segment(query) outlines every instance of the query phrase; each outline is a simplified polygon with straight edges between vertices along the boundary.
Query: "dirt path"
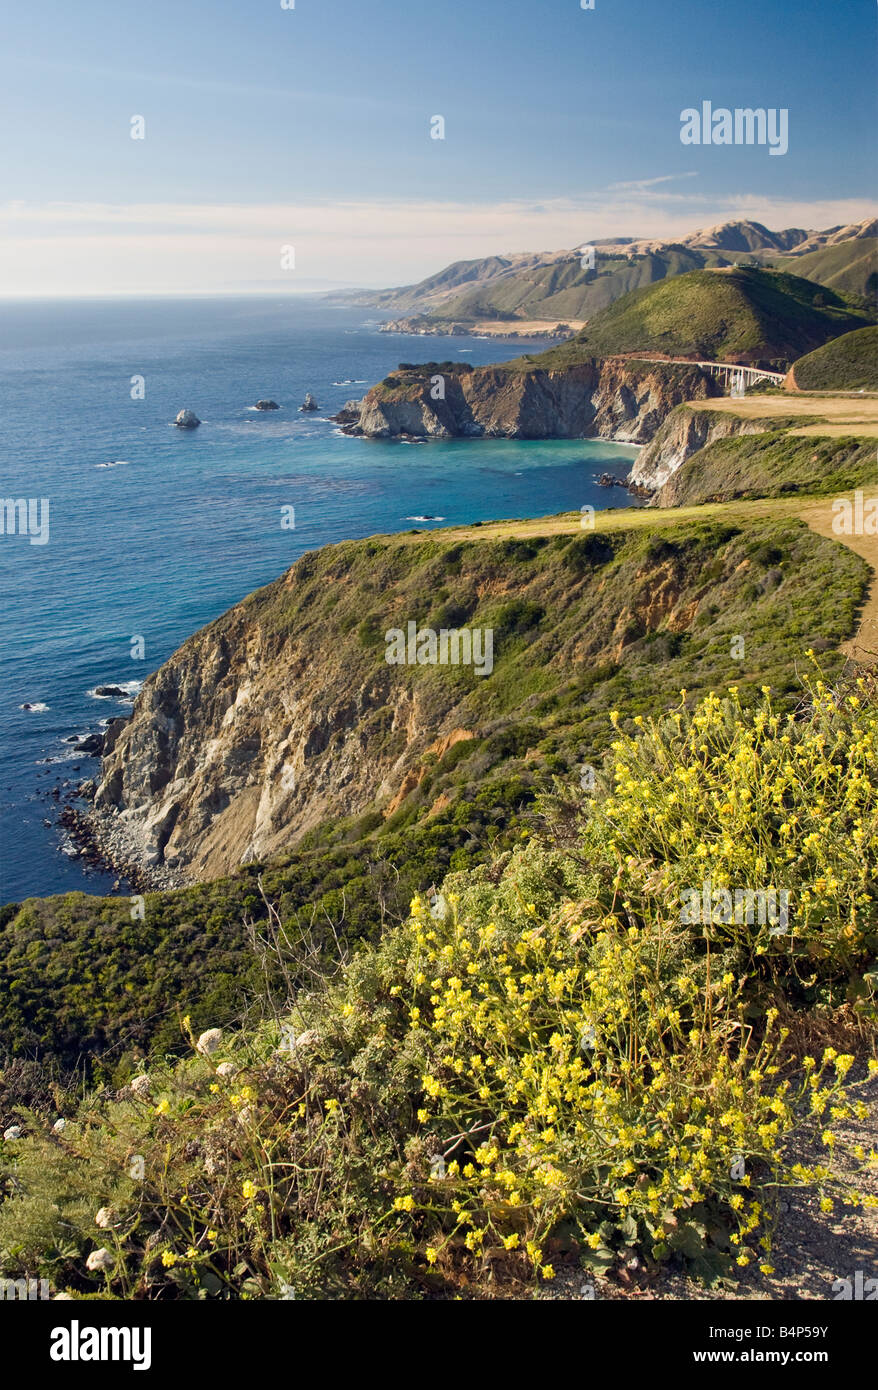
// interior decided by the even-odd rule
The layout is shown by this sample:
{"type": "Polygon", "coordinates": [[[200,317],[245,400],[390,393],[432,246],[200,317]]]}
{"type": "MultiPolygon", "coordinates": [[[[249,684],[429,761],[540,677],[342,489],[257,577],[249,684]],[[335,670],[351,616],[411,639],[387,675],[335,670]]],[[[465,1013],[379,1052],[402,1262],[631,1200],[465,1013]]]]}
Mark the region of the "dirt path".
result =
{"type": "MultiPolygon", "coordinates": [[[[841,649],[850,657],[864,664],[873,665],[878,663],[878,535],[839,535],[832,528],[838,517],[833,511],[833,498],[811,500],[797,513],[812,530],[845,546],[863,558],[872,570],[873,576],[861,614],[857,632],[841,649]]],[[[855,494],[844,494],[853,505],[855,494]]]]}

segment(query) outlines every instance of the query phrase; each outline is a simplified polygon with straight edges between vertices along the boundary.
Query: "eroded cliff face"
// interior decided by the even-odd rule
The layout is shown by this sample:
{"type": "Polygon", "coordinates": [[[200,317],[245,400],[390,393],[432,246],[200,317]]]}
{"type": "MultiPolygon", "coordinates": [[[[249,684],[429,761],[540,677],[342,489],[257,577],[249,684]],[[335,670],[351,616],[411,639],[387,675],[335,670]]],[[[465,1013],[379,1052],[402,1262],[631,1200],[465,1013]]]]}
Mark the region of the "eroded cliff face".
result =
{"type": "MultiPolygon", "coordinates": [[[[243,861],[270,859],[322,821],[365,814],[391,817],[411,795],[427,819],[449,804],[448,793],[419,802],[427,772],[448,754],[456,768],[461,753],[476,760],[467,776],[482,791],[486,774],[509,753],[487,751],[510,727],[529,720],[532,704],[592,668],[655,660],[646,638],[661,627],[683,632],[694,621],[700,589],[701,551],[648,552],[642,531],[602,536],[580,532],[536,539],[456,540],[440,533],[345,543],[303,556],[286,574],[189,639],[146,683],[103,760],[91,824],[97,840],[117,865],[146,865],[155,884],[208,879],[229,872],[243,861]],[[387,664],[387,631],[405,630],[409,621],[433,631],[466,628],[492,631],[493,670],[480,676],[473,665],[387,664]]],[[[578,727],[583,713],[574,701],[565,715],[578,727]]]]}
{"type": "Polygon", "coordinates": [[[739,435],[765,433],[764,422],[740,419],[717,411],[692,409],[682,406],[674,409],[664,421],[651,441],[634,462],[630,476],[630,482],[662,494],[658,504],[665,506],[674,505],[671,489],[666,487],[670,480],[690,457],[717,440],[739,435]]]}
{"type": "Polygon", "coordinates": [[[401,436],[429,437],[492,436],[535,439],[601,437],[631,443],[649,442],[672,409],[684,401],[705,399],[719,393],[714,379],[692,364],[647,364],[620,358],[592,359],[564,368],[527,370],[504,366],[478,368],[461,373],[406,372],[393,379],[399,384],[373,386],[361,403],[359,420],[346,426],[351,433],[382,438],[401,436]]]}
{"type": "MultiPolygon", "coordinates": [[[[260,619],[249,600],[191,639],[146,682],[128,722],[103,763],[95,810],[114,812],[130,854],[141,863],[178,872],[181,881],[213,877],[248,859],[269,857],[324,819],[363,811],[377,798],[397,792],[408,768],[442,735],[456,730],[451,710],[436,710],[419,689],[394,678],[394,669],[369,659],[356,640],[340,645],[338,632],[302,623],[285,632],[260,619]]],[[[295,568],[274,586],[298,587],[295,568]]]]}

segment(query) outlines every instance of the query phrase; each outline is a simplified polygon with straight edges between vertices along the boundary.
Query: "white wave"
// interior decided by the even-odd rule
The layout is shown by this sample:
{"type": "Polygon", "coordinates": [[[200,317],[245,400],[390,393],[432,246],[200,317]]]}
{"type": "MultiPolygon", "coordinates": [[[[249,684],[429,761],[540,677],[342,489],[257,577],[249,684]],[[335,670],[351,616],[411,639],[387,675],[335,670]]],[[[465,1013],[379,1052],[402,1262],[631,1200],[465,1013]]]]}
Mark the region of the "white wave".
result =
{"type": "Polygon", "coordinates": [[[95,465],[96,468],[101,469],[109,469],[124,466],[129,466],[129,461],[125,460],[115,460],[104,463],[99,463],[95,465]]]}
{"type": "Polygon", "coordinates": [[[446,517],[442,516],[412,515],[402,519],[421,522],[440,522],[446,520],[446,517]]]}
{"type": "Polygon", "coordinates": [[[48,711],[50,707],[45,702],[26,702],[19,705],[19,709],[28,712],[44,712],[48,711]]]}

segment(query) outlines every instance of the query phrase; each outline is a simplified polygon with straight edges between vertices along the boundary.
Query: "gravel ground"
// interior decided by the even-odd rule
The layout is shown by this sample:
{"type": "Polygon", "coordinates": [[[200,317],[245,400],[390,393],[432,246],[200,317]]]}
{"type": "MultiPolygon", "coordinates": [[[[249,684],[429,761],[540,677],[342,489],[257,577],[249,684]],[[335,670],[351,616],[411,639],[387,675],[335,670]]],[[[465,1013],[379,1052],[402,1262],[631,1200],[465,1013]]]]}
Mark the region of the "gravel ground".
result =
{"type": "MultiPolygon", "coordinates": [[[[857,1270],[867,1279],[878,1279],[878,1209],[844,1206],[837,1202],[833,1214],[821,1212],[818,1199],[807,1191],[784,1193],[770,1261],[776,1272],[763,1276],[755,1265],[742,1272],[738,1282],[707,1289],[680,1269],[666,1266],[653,1280],[634,1271],[629,1284],[589,1273],[571,1265],[560,1265],[554,1280],[540,1287],[539,1299],[682,1300],[762,1300],[783,1301],[835,1299],[834,1282],[845,1277],[853,1283],[857,1270]]],[[[832,1124],[841,1148],[861,1143],[867,1153],[878,1144],[878,1078],[855,1093],[870,1106],[868,1118],[832,1124]]],[[[878,1162],[864,1170],[840,1153],[834,1169],[860,1193],[878,1198],[878,1162]]],[[[826,1149],[802,1136],[793,1148],[793,1160],[806,1164],[826,1161],[826,1149]]]]}

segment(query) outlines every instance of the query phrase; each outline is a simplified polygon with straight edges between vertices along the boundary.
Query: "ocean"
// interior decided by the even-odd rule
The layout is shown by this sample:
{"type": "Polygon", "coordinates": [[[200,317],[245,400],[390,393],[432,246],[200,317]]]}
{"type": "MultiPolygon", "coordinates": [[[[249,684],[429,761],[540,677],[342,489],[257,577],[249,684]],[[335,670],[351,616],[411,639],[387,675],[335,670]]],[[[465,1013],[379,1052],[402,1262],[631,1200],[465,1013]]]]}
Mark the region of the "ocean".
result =
{"type": "Polygon", "coordinates": [[[48,543],[17,534],[0,536],[3,603],[0,607],[0,902],[74,890],[105,894],[115,876],[83,863],[57,820],[67,796],[100,766],[66,741],[98,731],[101,721],[126,713],[141,682],[191,634],[255,588],[274,579],[304,552],[338,540],[422,527],[548,514],[581,506],[636,505],[626,492],[597,486],[601,471],[624,473],[637,450],[605,441],[452,440],[416,443],[345,438],[328,417],[404,360],[504,361],[526,350],[519,341],[464,338],[427,339],[381,333],[370,311],[301,297],[121,301],[7,302],[0,304],[0,495],[33,500],[48,543]],[[171,424],[180,408],[192,408],[204,423],[191,433],[171,424]],[[259,398],[272,398],[283,408],[267,414],[252,409],[259,398]],[[308,416],[297,411],[309,390],[320,408],[308,416]],[[100,685],[112,685],[123,694],[97,696],[100,685]]]}

